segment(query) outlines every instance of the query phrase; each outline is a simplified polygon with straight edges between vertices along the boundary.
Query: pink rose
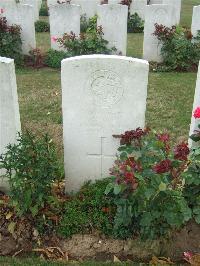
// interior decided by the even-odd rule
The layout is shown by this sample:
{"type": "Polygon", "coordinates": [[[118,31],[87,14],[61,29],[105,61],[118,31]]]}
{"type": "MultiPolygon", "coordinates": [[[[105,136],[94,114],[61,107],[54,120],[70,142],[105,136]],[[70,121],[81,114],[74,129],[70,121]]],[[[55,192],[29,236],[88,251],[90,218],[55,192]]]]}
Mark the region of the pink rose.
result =
{"type": "Polygon", "coordinates": [[[54,42],[56,42],[58,38],[54,36],[51,37],[52,42],[56,43],[54,42]]]}
{"type": "Polygon", "coordinates": [[[200,107],[197,107],[194,112],[193,115],[195,119],[200,118],[200,107]]]}

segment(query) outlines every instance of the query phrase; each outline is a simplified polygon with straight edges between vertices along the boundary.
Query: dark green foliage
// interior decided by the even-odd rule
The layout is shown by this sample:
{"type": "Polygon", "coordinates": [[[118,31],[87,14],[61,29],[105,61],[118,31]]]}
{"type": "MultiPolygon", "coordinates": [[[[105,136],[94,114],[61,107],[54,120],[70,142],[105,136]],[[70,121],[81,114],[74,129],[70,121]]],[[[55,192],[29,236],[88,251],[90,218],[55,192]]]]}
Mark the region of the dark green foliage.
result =
{"type": "Polygon", "coordinates": [[[81,33],[85,33],[87,31],[88,27],[88,21],[85,14],[83,14],[82,16],[81,14],[80,23],[80,31],[81,33]]]}
{"type": "Polygon", "coordinates": [[[48,3],[44,1],[43,0],[42,5],[39,12],[39,16],[49,16],[47,4],[48,3]]]}
{"type": "Polygon", "coordinates": [[[16,64],[22,64],[23,60],[22,51],[21,30],[20,26],[14,25],[9,26],[5,17],[1,17],[1,14],[0,16],[0,56],[14,59],[16,64]]]}
{"type": "Polygon", "coordinates": [[[109,197],[105,196],[104,192],[107,185],[110,180],[108,178],[103,180],[97,181],[94,183],[88,183],[82,187],[78,194],[73,197],[69,201],[65,203],[64,209],[62,213],[61,222],[58,228],[58,232],[63,236],[68,237],[76,233],[90,232],[93,230],[99,230],[107,235],[112,235],[113,207],[112,201],[109,197]]]}
{"type": "Polygon", "coordinates": [[[57,39],[57,41],[62,48],[66,49],[66,50],[69,54],[69,56],[88,55],[89,54],[111,54],[113,50],[114,51],[116,50],[114,47],[110,49],[106,46],[108,46],[108,41],[103,39],[103,32],[101,26],[96,29],[92,28],[88,30],[87,34],[83,34],[83,33],[78,37],[73,33],[72,32],[69,34],[65,33],[62,38],[57,39]]]}
{"type": "Polygon", "coordinates": [[[129,15],[128,20],[127,29],[128,33],[138,33],[143,32],[144,28],[144,22],[139,16],[136,12],[135,14],[131,15],[129,15]]]}
{"type": "Polygon", "coordinates": [[[47,53],[45,57],[45,64],[50,67],[55,68],[60,68],[61,66],[61,61],[66,58],[70,56],[69,55],[67,52],[62,51],[58,51],[50,49],[47,53]]]}
{"type": "Polygon", "coordinates": [[[35,31],[38,32],[49,32],[50,30],[50,26],[48,22],[42,21],[38,20],[40,21],[35,22],[35,31]]]}
{"type": "Polygon", "coordinates": [[[85,14],[81,16],[81,32],[83,33],[90,32],[96,30],[97,26],[97,15],[93,16],[94,17],[89,18],[89,20],[87,19],[85,14]]]}
{"type": "Polygon", "coordinates": [[[162,43],[161,54],[163,58],[163,62],[165,66],[164,69],[167,70],[188,71],[192,70],[197,69],[200,58],[200,36],[193,38],[191,32],[186,29],[182,28],[178,26],[173,26],[169,28],[162,25],[155,24],[155,30],[154,34],[158,39],[162,43]]]}
{"type": "Polygon", "coordinates": [[[0,163],[0,168],[6,169],[6,176],[8,179],[10,187],[10,196],[11,202],[19,216],[24,215],[30,215],[34,217],[39,214],[44,215],[39,211],[45,207],[51,197],[51,189],[54,182],[60,178],[60,171],[56,155],[54,146],[51,139],[46,135],[40,138],[38,138],[30,133],[19,135],[17,140],[17,144],[12,145],[8,145],[6,153],[1,156],[0,163]]]}
{"type": "Polygon", "coordinates": [[[120,237],[132,236],[133,233],[140,236],[145,239],[155,239],[169,234],[172,230],[182,227],[191,217],[191,210],[188,205],[183,193],[184,185],[184,171],[187,167],[189,150],[186,143],[180,143],[175,148],[171,148],[168,134],[155,134],[147,129],[145,130],[139,129],[125,132],[121,137],[121,145],[118,150],[120,154],[111,170],[111,175],[113,180],[107,187],[105,191],[106,195],[112,195],[117,208],[114,224],[114,228],[115,236],[120,237]]]}

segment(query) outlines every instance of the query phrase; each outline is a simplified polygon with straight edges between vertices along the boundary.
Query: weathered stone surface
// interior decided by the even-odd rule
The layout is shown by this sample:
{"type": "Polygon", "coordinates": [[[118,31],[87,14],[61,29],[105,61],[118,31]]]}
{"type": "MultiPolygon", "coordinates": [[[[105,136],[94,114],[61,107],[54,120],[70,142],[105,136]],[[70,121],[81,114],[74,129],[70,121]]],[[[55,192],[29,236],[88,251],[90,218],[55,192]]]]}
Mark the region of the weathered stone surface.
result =
{"type": "Polygon", "coordinates": [[[20,0],[20,4],[24,4],[32,6],[34,10],[34,20],[37,21],[39,20],[39,5],[38,0],[20,0]]]}
{"type": "Polygon", "coordinates": [[[162,58],[160,53],[161,49],[161,42],[160,44],[157,38],[158,37],[153,36],[153,32],[155,31],[155,23],[164,25],[165,26],[170,27],[176,24],[176,17],[175,10],[174,6],[170,5],[148,5],[147,7],[146,5],[145,18],[144,33],[143,54],[143,58],[149,61],[151,61],[162,62],[162,58]]]}
{"type": "Polygon", "coordinates": [[[100,4],[101,1],[99,0],[72,0],[71,3],[73,4],[80,5],[81,7],[81,15],[86,15],[87,20],[88,19],[92,17],[97,14],[97,5],[100,4]]]}
{"type": "Polygon", "coordinates": [[[130,6],[130,14],[132,14],[137,13],[144,21],[145,17],[145,9],[147,4],[147,0],[133,0],[130,6]]]}
{"type": "Polygon", "coordinates": [[[127,27],[128,11],[128,7],[124,5],[118,4],[105,4],[101,5],[98,5],[97,10],[98,17],[97,24],[98,26],[102,26],[104,34],[104,39],[106,39],[109,43],[109,47],[114,47],[117,49],[117,53],[119,53],[122,55],[126,55],[127,41],[127,27]]]}
{"type": "MultiPolygon", "coordinates": [[[[5,152],[7,144],[13,143],[12,144],[16,142],[17,132],[21,131],[20,118],[18,100],[17,91],[16,78],[15,73],[14,60],[8,58],[0,57],[0,82],[1,86],[0,87],[0,155],[5,152]]],[[[8,187],[5,179],[0,178],[0,190],[4,190],[8,187]]],[[[0,176],[6,172],[4,170],[0,170],[0,176]]]]}
{"type": "Polygon", "coordinates": [[[176,15],[176,23],[174,24],[178,24],[180,23],[180,19],[181,9],[182,0],[163,0],[163,4],[170,5],[174,6],[176,15]]]}
{"type": "Polygon", "coordinates": [[[64,33],[68,33],[73,32],[77,37],[80,33],[80,6],[78,5],[64,4],[59,4],[57,5],[52,5],[49,7],[49,11],[50,17],[49,15],[50,25],[51,44],[51,48],[55,50],[64,50],[59,45],[54,39],[55,38],[53,37],[58,38],[62,37],[64,33]]]}
{"type": "Polygon", "coordinates": [[[145,126],[145,121],[146,99],[147,93],[148,73],[149,67],[147,61],[127,57],[98,55],[90,55],[71,58],[62,61],[62,69],[61,73],[62,81],[62,100],[63,116],[64,136],[66,191],[77,191],[86,180],[96,180],[108,176],[110,167],[112,167],[119,144],[119,140],[112,137],[113,134],[121,134],[127,130],[145,126]]]}
{"type": "Polygon", "coordinates": [[[193,36],[197,36],[197,32],[200,31],[200,4],[199,6],[195,6],[193,7],[193,11],[192,22],[191,29],[193,36]]]}

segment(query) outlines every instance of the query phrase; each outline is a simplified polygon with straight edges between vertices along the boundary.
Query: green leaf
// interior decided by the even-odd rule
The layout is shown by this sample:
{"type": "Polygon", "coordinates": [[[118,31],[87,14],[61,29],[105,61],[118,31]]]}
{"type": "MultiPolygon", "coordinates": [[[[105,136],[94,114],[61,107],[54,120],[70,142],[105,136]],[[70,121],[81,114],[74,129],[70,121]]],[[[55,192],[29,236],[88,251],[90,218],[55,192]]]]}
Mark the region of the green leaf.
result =
{"type": "Polygon", "coordinates": [[[166,191],[167,187],[167,185],[165,183],[161,182],[159,186],[159,191],[166,191]]]}
{"type": "Polygon", "coordinates": [[[107,196],[109,194],[114,187],[114,184],[113,183],[109,183],[106,188],[105,192],[104,192],[107,196]]]}
{"type": "Polygon", "coordinates": [[[121,192],[121,186],[117,184],[115,184],[114,187],[114,194],[117,195],[121,192]]]}
{"type": "Polygon", "coordinates": [[[37,215],[38,213],[38,206],[36,205],[32,207],[30,207],[31,214],[32,212],[33,217],[37,215]]]}

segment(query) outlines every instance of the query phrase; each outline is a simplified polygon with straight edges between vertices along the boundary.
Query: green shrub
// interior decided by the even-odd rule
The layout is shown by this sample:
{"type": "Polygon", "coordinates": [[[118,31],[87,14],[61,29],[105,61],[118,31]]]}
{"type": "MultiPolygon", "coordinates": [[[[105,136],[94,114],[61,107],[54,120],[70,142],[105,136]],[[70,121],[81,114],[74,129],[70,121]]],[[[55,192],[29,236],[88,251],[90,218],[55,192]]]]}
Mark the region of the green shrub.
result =
{"type": "Polygon", "coordinates": [[[139,16],[136,12],[135,14],[131,15],[129,15],[128,20],[127,29],[128,33],[138,33],[143,32],[144,28],[144,22],[139,16]]]}
{"type": "Polygon", "coordinates": [[[88,21],[85,14],[83,14],[82,16],[81,14],[80,23],[80,30],[83,34],[84,33],[87,31],[88,27],[88,21]]]}
{"type": "Polygon", "coordinates": [[[14,25],[9,26],[5,17],[1,17],[1,13],[0,15],[0,56],[14,59],[16,64],[20,64],[23,62],[22,49],[21,30],[20,26],[14,25]]]}
{"type": "Polygon", "coordinates": [[[71,199],[65,203],[62,213],[61,221],[58,227],[58,232],[63,236],[68,237],[76,233],[90,232],[93,230],[99,230],[107,235],[112,235],[113,225],[112,227],[113,217],[113,207],[112,200],[104,194],[105,189],[109,181],[107,178],[103,180],[99,180],[94,183],[88,183],[82,187],[78,194],[71,199]]]}
{"type": "Polygon", "coordinates": [[[111,54],[113,50],[114,51],[116,50],[114,47],[110,49],[107,47],[108,43],[108,41],[103,39],[103,34],[102,27],[97,27],[99,28],[95,29],[92,28],[87,31],[87,35],[82,33],[78,38],[72,31],[70,34],[65,33],[62,38],[58,38],[57,41],[62,48],[66,49],[67,53],[71,56],[85,55],[92,54],[111,54]]]}
{"type": "Polygon", "coordinates": [[[46,207],[51,196],[51,190],[53,183],[61,177],[54,146],[51,139],[46,135],[40,138],[38,138],[32,134],[27,132],[26,134],[19,134],[17,141],[17,144],[7,146],[7,151],[1,156],[0,163],[0,168],[6,169],[6,176],[8,179],[10,187],[10,200],[16,211],[19,216],[24,215],[29,215],[33,218],[38,215],[43,216],[41,209],[46,207]]]}
{"type": "Polygon", "coordinates": [[[193,38],[191,32],[185,29],[178,26],[173,26],[169,28],[162,25],[155,24],[155,30],[154,34],[162,44],[161,53],[166,70],[170,70],[187,71],[197,69],[198,64],[200,59],[200,36],[193,38]]]}
{"type": "Polygon", "coordinates": [[[67,52],[62,51],[58,51],[50,49],[47,53],[45,57],[45,64],[50,67],[55,68],[60,68],[61,66],[61,61],[66,58],[70,56],[69,55],[67,52]]]}
{"type": "Polygon", "coordinates": [[[81,32],[84,33],[88,32],[95,31],[97,27],[97,15],[93,16],[94,17],[89,18],[89,21],[87,18],[85,14],[84,13],[81,17],[81,32]]]}
{"type": "Polygon", "coordinates": [[[43,1],[42,4],[42,5],[39,12],[39,16],[49,16],[47,2],[43,1]]]}
{"type": "Polygon", "coordinates": [[[49,32],[50,30],[50,26],[48,22],[42,21],[38,21],[36,22],[35,23],[35,31],[38,32],[49,32]]]}
{"type": "Polygon", "coordinates": [[[105,191],[106,195],[112,195],[117,208],[117,212],[115,218],[114,232],[116,237],[124,237],[131,236],[133,233],[147,239],[153,239],[168,235],[172,230],[177,229],[184,225],[191,217],[191,209],[189,208],[183,192],[184,184],[184,172],[188,164],[189,149],[186,143],[180,143],[173,149],[171,148],[168,134],[156,134],[147,129],[143,130],[139,128],[128,132],[120,136],[121,140],[121,145],[118,150],[119,155],[111,171],[111,176],[113,180],[107,187],[105,191]]]}

